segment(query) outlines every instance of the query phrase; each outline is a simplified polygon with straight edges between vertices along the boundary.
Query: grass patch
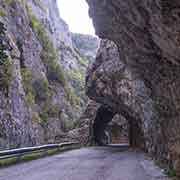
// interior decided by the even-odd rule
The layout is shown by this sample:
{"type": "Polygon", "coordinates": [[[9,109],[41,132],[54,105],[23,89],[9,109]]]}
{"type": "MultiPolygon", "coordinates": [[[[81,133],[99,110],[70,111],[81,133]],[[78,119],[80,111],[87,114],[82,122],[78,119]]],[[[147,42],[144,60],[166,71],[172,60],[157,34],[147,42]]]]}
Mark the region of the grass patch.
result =
{"type": "Polygon", "coordinates": [[[12,158],[0,160],[0,167],[8,166],[14,164],[18,162],[18,158],[14,157],[16,158],[12,158]]]}
{"type": "Polygon", "coordinates": [[[79,147],[72,147],[66,148],[68,147],[64,148],[66,147],[62,148],[58,148],[51,150],[49,150],[45,152],[40,152],[28,154],[17,158],[17,157],[10,158],[8,159],[0,160],[0,167],[4,167],[12,165],[19,163],[26,162],[38,159],[45,157],[51,156],[62,152],[74,149],[81,148],[79,147]]]}
{"type": "Polygon", "coordinates": [[[174,169],[170,169],[166,171],[166,173],[169,177],[174,178],[172,177],[176,177],[176,170],[174,169]]]}

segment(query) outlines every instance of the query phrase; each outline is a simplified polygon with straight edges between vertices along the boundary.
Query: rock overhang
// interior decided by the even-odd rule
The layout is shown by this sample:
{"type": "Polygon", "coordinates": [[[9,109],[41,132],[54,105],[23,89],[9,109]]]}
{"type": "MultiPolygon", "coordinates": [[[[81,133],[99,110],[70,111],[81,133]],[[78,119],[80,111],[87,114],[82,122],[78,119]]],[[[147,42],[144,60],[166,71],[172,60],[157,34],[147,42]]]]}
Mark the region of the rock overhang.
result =
{"type": "MultiPolygon", "coordinates": [[[[179,88],[180,80],[179,76],[180,72],[180,47],[179,34],[180,30],[179,1],[177,0],[170,1],[166,0],[142,0],[138,1],[134,0],[121,1],[105,0],[87,0],[90,8],[89,13],[93,20],[97,35],[103,39],[108,39],[114,41],[118,47],[119,55],[119,60],[126,65],[126,67],[131,74],[134,83],[131,84],[131,98],[132,102],[126,106],[126,100],[118,99],[118,95],[115,93],[109,96],[102,91],[102,89],[107,92],[111,85],[112,92],[117,91],[116,83],[120,81],[117,76],[112,80],[117,82],[112,84],[109,80],[100,89],[101,91],[96,91],[99,89],[97,76],[100,71],[92,66],[89,69],[87,83],[87,92],[90,97],[102,104],[108,104],[116,108],[118,106],[119,113],[123,113],[123,108],[128,112],[123,114],[130,118],[129,114],[137,120],[143,130],[144,137],[147,151],[154,154],[159,158],[168,161],[169,146],[171,137],[178,136],[177,126],[179,126],[179,109],[178,111],[179,104],[176,100],[180,94],[179,88]],[[137,113],[137,116],[133,115],[137,113]]],[[[95,64],[99,67],[105,65],[106,58],[97,56],[95,64]]],[[[99,77],[105,78],[101,72],[99,77]]],[[[110,70],[108,70],[107,76],[110,76],[110,70]]],[[[109,50],[106,47],[105,53],[109,50]]]]}

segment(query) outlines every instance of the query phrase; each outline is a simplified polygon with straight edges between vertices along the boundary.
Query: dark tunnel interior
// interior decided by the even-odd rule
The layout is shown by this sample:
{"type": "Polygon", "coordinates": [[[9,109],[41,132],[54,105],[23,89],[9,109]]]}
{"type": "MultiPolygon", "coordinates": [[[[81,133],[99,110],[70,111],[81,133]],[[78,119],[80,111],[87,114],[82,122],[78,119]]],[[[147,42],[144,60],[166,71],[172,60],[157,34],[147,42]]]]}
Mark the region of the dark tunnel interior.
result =
{"type": "MultiPolygon", "coordinates": [[[[98,110],[94,121],[93,128],[93,137],[94,143],[100,146],[106,145],[108,144],[112,144],[112,143],[111,139],[107,130],[108,125],[113,119],[116,114],[111,108],[102,105],[98,110]]],[[[138,125],[140,124],[139,121],[134,118],[130,116],[126,117],[123,118],[126,118],[128,124],[128,128],[126,127],[128,138],[127,143],[132,147],[137,148],[144,149],[144,142],[142,130],[140,126],[138,125]]],[[[116,134],[117,137],[118,127],[119,129],[119,133],[121,130],[121,128],[117,126],[113,125],[115,126],[111,126],[110,130],[115,132],[109,133],[112,134],[116,134]]]]}
{"type": "Polygon", "coordinates": [[[108,138],[105,130],[106,130],[107,125],[113,118],[115,114],[110,108],[103,106],[101,106],[98,110],[96,116],[93,127],[93,131],[94,139],[95,143],[101,146],[102,145],[108,144],[108,138]]]}

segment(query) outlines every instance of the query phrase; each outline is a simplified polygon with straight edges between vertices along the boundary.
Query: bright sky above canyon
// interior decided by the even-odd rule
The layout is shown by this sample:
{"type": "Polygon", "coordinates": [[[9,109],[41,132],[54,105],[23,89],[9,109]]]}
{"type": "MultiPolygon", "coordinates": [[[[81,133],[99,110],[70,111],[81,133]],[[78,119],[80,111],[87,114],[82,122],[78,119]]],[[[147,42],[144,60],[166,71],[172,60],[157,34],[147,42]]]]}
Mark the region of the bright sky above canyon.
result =
{"type": "Polygon", "coordinates": [[[69,25],[70,31],[78,33],[95,35],[93,24],[92,26],[92,22],[88,15],[88,6],[85,0],[58,0],[58,5],[60,10],[60,14],[61,16],[66,22],[69,25]]]}

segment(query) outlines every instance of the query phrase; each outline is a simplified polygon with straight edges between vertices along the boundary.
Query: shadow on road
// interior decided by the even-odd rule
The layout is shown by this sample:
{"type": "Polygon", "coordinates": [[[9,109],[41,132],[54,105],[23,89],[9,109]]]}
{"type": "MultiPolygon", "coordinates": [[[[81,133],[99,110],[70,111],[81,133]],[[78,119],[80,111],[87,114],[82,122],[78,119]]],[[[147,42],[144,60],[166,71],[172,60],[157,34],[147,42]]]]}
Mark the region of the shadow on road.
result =
{"type": "Polygon", "coordinates": [[[106,150],[115,152],[115,151],[119,152],[120,151],[126,151],[130,149],[130,145],[128,144],[107,144],[109,145],[101,146],[96,146],[95,148],[99,149],[100,150],[106,150]]]}

